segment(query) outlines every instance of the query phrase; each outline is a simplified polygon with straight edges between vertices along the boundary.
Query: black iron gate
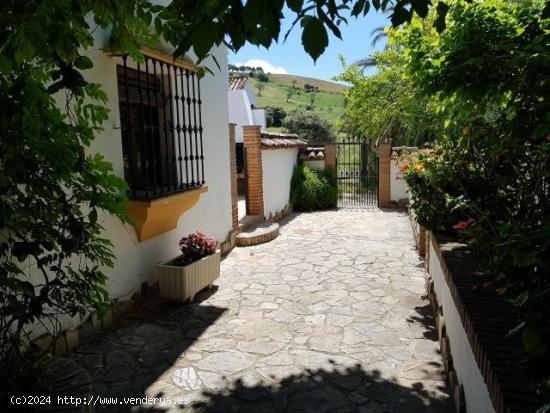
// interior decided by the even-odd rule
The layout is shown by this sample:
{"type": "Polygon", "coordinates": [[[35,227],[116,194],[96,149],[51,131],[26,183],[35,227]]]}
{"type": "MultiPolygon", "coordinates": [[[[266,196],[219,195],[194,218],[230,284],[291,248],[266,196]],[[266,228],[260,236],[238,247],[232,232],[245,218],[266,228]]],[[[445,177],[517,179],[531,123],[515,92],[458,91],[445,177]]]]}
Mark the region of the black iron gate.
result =
{"type": "Polygon", "coordinates": [[[378,206],[378,155],[374,145],[362,137],[348,136],[336,143],[336,167],[338,190],[338,206],[342,208],[360,208],[372,206],[378,206]]]}

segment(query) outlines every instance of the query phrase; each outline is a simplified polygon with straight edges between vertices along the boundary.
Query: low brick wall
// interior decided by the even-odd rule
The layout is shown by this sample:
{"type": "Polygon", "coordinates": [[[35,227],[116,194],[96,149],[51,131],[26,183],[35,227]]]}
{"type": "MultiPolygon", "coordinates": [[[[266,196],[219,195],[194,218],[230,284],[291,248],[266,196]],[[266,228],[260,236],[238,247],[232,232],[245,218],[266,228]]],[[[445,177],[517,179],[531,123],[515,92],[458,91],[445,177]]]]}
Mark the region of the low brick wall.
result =
{"type": "Polygon", "coordinates": [[[467,246],[442,235],[427,232],[428,247],[426,250],[429,269],[427,276],[427,289],[432,309],[436,317],[439,340],[450,387],[451,393],[454,397],[458,412],[484,413],[534,412],[543,405],[543,400],[537,394],[524,363],[525,357],[519,335],[507,337],[507,333],[517,324],[514,308],[495,292],[478,287],[487,280],[480,272],[478,263],[467,246]]]}

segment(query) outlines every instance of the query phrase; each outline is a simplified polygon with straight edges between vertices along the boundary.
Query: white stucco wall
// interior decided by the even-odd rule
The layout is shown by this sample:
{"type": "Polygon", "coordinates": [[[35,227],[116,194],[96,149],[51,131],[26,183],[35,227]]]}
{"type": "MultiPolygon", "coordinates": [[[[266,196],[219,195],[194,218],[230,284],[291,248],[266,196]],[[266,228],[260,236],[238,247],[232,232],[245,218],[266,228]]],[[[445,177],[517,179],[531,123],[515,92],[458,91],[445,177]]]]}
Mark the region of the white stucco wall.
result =
{"type": "Polygon", "coordinates": [[[243,90],[228,90],[228,96],[227,94],[228,104],[229,122],[236,124],[235,133],[235,139],[236,143],[243,143],[243,131],[242,126],[249,125],[253,125],[254,123],[251,106],[247,93],[243,90]]]}
{"type": "Polygon", "coordinates": [[[434,282],[434,290],[436,294],[438,302],[443,308],[447,335],[449,339],[453,361],[453,366],[459,382],[463,384],[466,404],[466,411],[469,413],[491,413],[495,411],[491,402],[485,382],[477,365],[465,331],[462,325],[460,317],[448,286],[444,278],[441,264],[431,242],[430,244],[429,261],[430,274],[434,282]]]}
{"type": "Polygon", "coordinates": [[[263,185],[264,207],[264,214],[267,218],[279,212],[287,206],[289,202],[290,190],[290,183],[294,167],[297,165],[298,148],[290,149],[262,150],[263,185]]]}
{"type": "MultiPolygon", "coordinates": [[[[155,280],[155,264],[178,254],[178,240],[184,235],[199,230],[223,242],[231,228],[231,210],[229,146],[228,128],[226,51],[223,47],[215,50],[214,54],[223,69],[219,71],[213,60],[204,63],[213,69],[214,74],[207,74],[201,81],[202,113],[205,179],[208,191],[191,210],[180,217],[177,229],[139,243],[132,225],[123,225],[115,218],[108,216],[101,217],[105,231],[105,236],[113,242],[116,259],[114,268],[107,269],[108,279],[107,285],[111,298],[120,298],[129,296],[138,289],[144,281],[150,282],[155,280]]],[[[101,84],[108,96],[110,113],[108,121],[104,125],[105,129],[93,142],[90,152],[100,152],[113,166],[116,174],[123,177],[123,166],[116,70],[116,60],[97,49],[88,54],[94,62],[94,68],[85,72],[87,80],[101,84]]]]}
{"type": "Polygon", "coordinates": [[[247,96],[250,106],[248,107],[252,106],[256,107],[259,106],[258,103],[257,98],[255,94],[254,89],[252,85],[252,81],[250,79],[246,84],[244,88],[244,90],[247,95],[247,96]]]}
{"type": "Polygon", "coordinates": [[[396,159],[390,159],[390,197],[391,201],[396,201],[409,198],[408,191],[408,187],[403,177],[396,159]]]}
{"type": "Polygon", "coordinates": [[[311,169],[316,170],[324,170],[325,168],[325,161],[323,160],[305,160],[304,159],[303,164],[311,169]]]}
{"type": "Polygon", "coordinates": [[[266,116],[265,109],[261,108],[253,108],[252,110],[253,122],[254,125],[258,125],[260,126],[262,131],[265,131],[267,126],[266,125],[266,116]]]}

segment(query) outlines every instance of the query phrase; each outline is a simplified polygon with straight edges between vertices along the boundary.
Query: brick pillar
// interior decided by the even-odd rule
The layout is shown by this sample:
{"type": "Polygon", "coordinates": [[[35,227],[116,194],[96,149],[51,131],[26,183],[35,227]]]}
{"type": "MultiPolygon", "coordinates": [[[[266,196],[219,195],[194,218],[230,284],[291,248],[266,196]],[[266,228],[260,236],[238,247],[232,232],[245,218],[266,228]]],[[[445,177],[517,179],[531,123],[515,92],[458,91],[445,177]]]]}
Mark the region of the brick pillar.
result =
{"type": "Polygon", "coordinates": [[[378,144],[379,168],[379,177],[378,200],[380,207],[390,207],[390,173],[391,151],[391,142],[381,141],[378,144]]]}
{"type": "Polygon", "coordinates": [[[258,215],[264,219],[263,184],[263,172],[262,165],[261,142],[261,131],[260,126],[243,126],[244,147],[246,151],[247,191],[247,209],[250,215],[258,215]]]}
{"type": "Polygon", "coordinates": [[[239,225],[238,220],[238,205],[237,182],[237,169],[236,156],[235,133],[235,129],[236,125],[233,123],[229,123],[230,166],[231,186],[231,195],[232,217],[232,226],[233,230],[237,230],[239,225]]]}
{"type": "Polygon", "coordinates": [[[336,144],[334,143],[328,143],[324,145],[325,163],[325,169],[328,170],[336,171],[336,144]]]}

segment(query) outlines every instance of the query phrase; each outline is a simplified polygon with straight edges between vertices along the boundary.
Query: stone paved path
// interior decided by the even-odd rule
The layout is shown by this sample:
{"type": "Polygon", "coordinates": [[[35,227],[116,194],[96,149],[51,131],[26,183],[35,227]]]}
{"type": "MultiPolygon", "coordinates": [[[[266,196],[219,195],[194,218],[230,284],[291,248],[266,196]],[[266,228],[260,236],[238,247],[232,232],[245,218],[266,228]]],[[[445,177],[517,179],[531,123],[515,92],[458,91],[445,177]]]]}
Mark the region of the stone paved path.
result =
{"type": "MultiPolygon", "coordinates": [[[[234,250],[222,263],[222,274],[216,291],[203,292],[197,304],[170,307],[144,316],[144,310],[136,319],[117,329],[99,335],[80,346],[73,356],[91,371],[97,394],[122,397],[157,396],[187,404],[180,406],[150,406],[146,409],[133,407],[133,411],[278,412],[451,412],[452,406],[444,384],[434,325],[427,303],[420,298],[424,292],[423,270],[414,248],[408,218],[403,213],[374,211],[363,212],[333,211],[296,215],[282,228],[281,236],[268,244],[234,250]]],[[[123,406],[104,410],[130,411],[130,407],[123,406]]]]}

